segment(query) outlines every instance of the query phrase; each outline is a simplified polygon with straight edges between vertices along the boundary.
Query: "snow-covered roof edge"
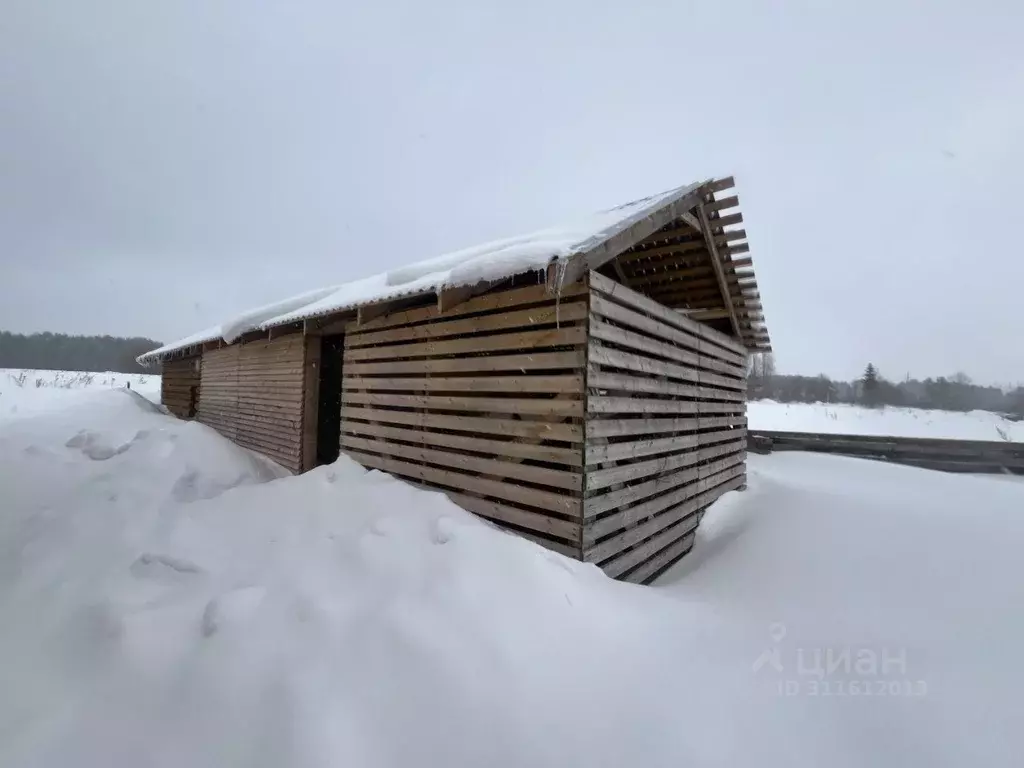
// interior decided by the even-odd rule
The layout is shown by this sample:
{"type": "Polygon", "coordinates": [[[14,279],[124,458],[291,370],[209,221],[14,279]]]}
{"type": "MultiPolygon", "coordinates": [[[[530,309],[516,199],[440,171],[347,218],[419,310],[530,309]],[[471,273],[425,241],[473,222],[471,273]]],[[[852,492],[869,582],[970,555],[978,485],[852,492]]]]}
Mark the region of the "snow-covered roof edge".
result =
{"type": "MultiPolygon", "coordinates": [[[[552,227],[527,235],[490,242],[354,281],[305,293],[242,313],[222,323],[140,355],[137,360],[140,364],[149,365],[208,342],[220,340],[231,343],[248,331],[267,329],[352,309],[365,305],[455,287],[499,280],[528,272],[544,270],[552,263],[568,261],[571,257],[592,253],[655,213],[692,194],[709,181],[700,181],[609,209],[559,227],[552,227]]],[[[563,273],[568,282],[575,282],[581,275],[563,273]]]]}

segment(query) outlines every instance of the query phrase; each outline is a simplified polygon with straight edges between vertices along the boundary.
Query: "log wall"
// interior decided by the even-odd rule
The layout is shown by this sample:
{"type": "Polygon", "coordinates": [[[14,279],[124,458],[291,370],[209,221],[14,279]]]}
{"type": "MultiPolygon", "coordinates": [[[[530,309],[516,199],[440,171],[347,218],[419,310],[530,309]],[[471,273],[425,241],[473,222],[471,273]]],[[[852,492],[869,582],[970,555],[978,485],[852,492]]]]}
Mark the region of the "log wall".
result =
{"type": "Polygon", "coordinates": [[[197,356],[168,360],[161,365],[161,402],[171,413],[183,419],[195,418],[198,402],[201,358],[197,356]]]}
{"type": "Polygon", "coordinates": [[[442,313],[436,306],[409,309],[347,328],[343,368],[341,448],[361,464],[443,491],[460,506],[565,554],[580,558],[583,478],[584,380],[588,310],[586,288],[575,285],[555,301],[541,284],[494,293],[470,299],[442,313]]]}
{"type": "Polygon", "coordinates": [[[202,374],[197,419],[240,445],[263,454],[291,470],[303,470],[303,451],[305,387],[306,337],[296,334],[269,341],[257,341],[205,351],[202,357],[202,374]]]}
{"type": "Polygon", "coordinates": [[[646,584],[691,549],[697,525],[706,507],[725,492],[744,486],[746,446],[746,350],[733,339],[596,273],[591,273],[585,440],[585,484],[583,504],[582,556],[614,577],[646,584]]]}

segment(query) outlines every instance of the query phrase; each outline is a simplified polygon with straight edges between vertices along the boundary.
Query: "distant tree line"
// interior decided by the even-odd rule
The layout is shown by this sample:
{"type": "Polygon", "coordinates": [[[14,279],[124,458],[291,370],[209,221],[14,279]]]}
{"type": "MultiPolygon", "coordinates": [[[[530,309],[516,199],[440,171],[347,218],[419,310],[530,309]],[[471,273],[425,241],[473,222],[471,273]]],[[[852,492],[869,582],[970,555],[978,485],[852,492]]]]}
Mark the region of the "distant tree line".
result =
{"type": "Polygon", "coordinates": [[[141,337],[127,338],[107,336],[73,336],[48,332],[26,335],[0,331],[0,368],[21,368],[101,372],[108,371],[127,373],[147,372],[135,361],[136,357],[159,346],[160,342],[141,337]]]}
{"type": "Polygon", "coordinates": [[[776,373],[772,355],[762,354],[753,356],[748,376],[748,396],[752,399],[769,399],[785,402],[817,402],[856,403],[871,407],[902,406],[957,411],[985,410],[1016,415],[1024,419],[1024,386],[1009,388],[976,385],[964,372],[921,380],[907,377],[900,381],[893,381],[885,377],[872,363],[868,363],[861,377],[853,381],[835,381],[824,375],[811,376],[776,373]]]}

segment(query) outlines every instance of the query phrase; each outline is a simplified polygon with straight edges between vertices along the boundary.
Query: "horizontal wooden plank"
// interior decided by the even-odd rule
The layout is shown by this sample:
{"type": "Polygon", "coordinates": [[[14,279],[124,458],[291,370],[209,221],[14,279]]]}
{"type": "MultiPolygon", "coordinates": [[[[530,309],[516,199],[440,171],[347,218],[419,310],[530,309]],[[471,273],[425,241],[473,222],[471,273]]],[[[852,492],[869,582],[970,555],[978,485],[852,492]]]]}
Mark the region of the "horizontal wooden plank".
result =
{"type": "Polygon", "coordinates": [[[296,441],[301,432],[301,421],[297,420],[288,421],[267,418],[261,415],[256,415],[249,413],[229,412],[200,407],[197,414],[201,421],[217,421],[223,423],[235,424],[246,429],[255,430],[279,436],[290,441],[296,441]]]}
{"type": "Polygon", "coordinates": [[[583,454],[579,446],[572,448],[563,448],[540,445],[521,439],[502,440],[449,434],[441,432],[353,421],[346,421],[343,427],[347,433],[375,436],[391,440],[430,445],[436,445],[504,457],[524,458],[576,467],[582,466],[583,454]]]}
{"type": "Polygon", "coordinates": [[[633,413],[656,414],[681,414],[698,412],[698,403],[694,401],[646,398],[631,396],[620,397],[591,395],[586,402],[588,413],[599,414],[614,414],[633,413]]]}
{"type": "Polygon", "coordinates": [[[700,378],[697,369],[687,366],[651,358],[631,352],[626,352],[592,342],[589,349],[589,356],[592,364],[670,378],[687,382],[698,383],[700,378]]]}
{"type": "Polygon", "coordinates": [[[682,364],[652,358],[633,352],[627,352],[606,346],[602,343],[591,343],[589,354],[592,365],[623,369],[634,372],[660,376],[710,386],[742,391],[746,389],[746,378],[728,377],[721,374],[702,370],[682,364]]]}
{"type": "Polygon", "coordinates": [[[583,374],[555,376],[521,374],[514,376],[461,376],[390,378],[351,376],[345,375],[342,382],[343,389],[375,391],[405,391],[450,392],[463,391],[497,393],[512,393],[533,392],[546,393],[583,392],[583,374]]]}
{"type": "Polygon", "coordinates": [[[613,569],[619,573],[629,569],[632,563],[644,561],[653,553],[663,548],[666,543],[690,532],[696,529],[701,518],[703,494],[697,497],[678,505],[643,523],[607,539],[584,550],[584,561],[599,564],[618,555],[630,547],[634,547],[645,539],[653,537],[669,528],[673,529],[665,542],[650,542],[648,547],[640,549],[622,563],[612,564],[613,569]]]}
{"type": "MultiPolygon", "coordinates": [[[[368,321],[361,325],[350,324],[347,329],[347,335],[354,335],[381,329],[437,320],[442,317],[447,318],[458,317],[476,313],[503,310],[524,305],[551,302],[551,296],[544,284],[522,287],[497,291],[475,297],[453,307],[443,313],[439,312],[436,304],[399,311],[368,321]]],[[[585,292],[585,288],[580,284],[562,286],[561,300],[565,300],[585,292]]]]}
{"type": "Polygon", "coordinates": [[[587,382],[589,390],[599,390],[625,392],[637,392],[660,395],[697,398],[708,400],[719,400],[728,402],[745,403],[744,393],[718,388],[712,388],[674,382],[663,379],[640,376],[623,373],[613,373],[592,365],[588,373],[587,382]]]}
{"type": "Polygon", "coordinates": [[[247,415],[271,421],[286,422],[295,422],[301,417],[301,405],[288,409],[272,407],[259,404],[238,402],[232,403],[217,400],[211,397],[200,401],[200,409],[206,412],[219,412],[227,415],[238,414],[247,415]]]}
{"type": "Polygon", "coordinates": [[[660,341],[604,322],[594,317],[590,324],[590,333],[592,338],[626,347],[633,351],[640,351],[648,355],[653,355],[668,359],[696,369],[698,355],[666,342],[660,341]]]}
{"type": "Polygon", "coordinates": [[[475,457],[447,450],[411,446],[396,442],[371,439],[344,434],[340,437],[342,448],[396,457],[417,462],[432,464],[461,471],[476,472],[501,478],[512,478],[530,483],[578,491],[582,489],[582,473],[571,471],[538,467],[517,462],[475,457]]]}
{"type": "Polygon", "coordinates": [[[482,435],[493,435],[509,437],[521,437],[540,440],[550,440],[574,443],[583,441],[583,424],[555,423],[548,421],[533,421],[435,414],[418,412],[390,410],[356,406],[342,406],[343,430],[348,420],[360,420],[386,423],[411,425],[423,428],[452,430],[482,435]]]}
{"type": "Polygon", "coordinates": [[[631,343],[647,337],[632,333],[620,340],[609,336],[596,336],[625,346],[629,346],[702,368],[742,377],[746,375],[746,360],[715,346],[710,346],[697,336],[679,329],[606,299],[599,294],[592,296],[591,305],[593,313],[659,338],[663,346],[651,348],[649,340],[641,346],[631,343]],[[666,349],[675,349],[683,354],[666,354],[666,349]],[[693,351],[682,352],[681,346],[693,351]],[[702,354],[705,349],[713,354],[702,354]]]}
{"type": "Polygon", "coordinates": [[[461,411],[516,414],[546,415],[564,417],[583,417],[583,400],[575,400],[548,398],[514,398],[425,395],[397,395],[345,390],[342,394],[342,402],[346,405],[362,404],[378,407],[394,407],[419,408],[431,411],[461,411]]]}
{"type": "MultiPolygon", "coordinates": [[[[590,277],[590,283],[594,290],[614,300],[655,317],[676,328],[692,334],[745,360],[746,349],[737,341],[709,327],[687,318],[683,315],[662,305],[657,302],[607,278],[593,271],[590,277]]],[[[709,349],[708,354],[712,354],[709,349]]]]}
{"type": "Polygon", "coordinates": [[[600,514],[637,503],[651,497],[660,495],[699,478],[697,465],[688,465],[674,469],[668,473],[656,476],[649,480],[588,497],[584,501],[585,517],[592,518],[600,514]]]}
{"type": "Polygon", "coordinates": [[[634,505],[599,518],[588,516],[583,533],[585,545],[605,538],[689,499],[696,497],[726,481],[745,474],[745,462],[741,457],[732,456],[708,466],[692,468],[696,475],[688,477],[688,481],[663,494],[651,497],[634,505]]]}
{"type": "Polygon", "coordinates": [[[738,197],[734,195],[732,196],[728,196],[710,203],[704,203],[705,212],[709,213],[739,206],[738,197]]]}
{"type": "MultiPolygon", "coordinates": [[[[478,498],[451,491],[440,491],[447,495],[455,504],[472,513],[491,520],[527,529],[550,536],[558,537],[568,542],[578,543],[580,539],[580,525],[578,521],[569,520],[523,509],[491,500],[478,498]]],[[[543,545],[548,546],[546,540],[543,545]]]]}
{"type": "Polygon", "coordinates": [[[746,426],[746,417],[715,417],[674,419],[676,418],[641,418],[618,419],[612,418],[603,419],[593,418],[587,420],[587,439],[645,434],[668,433],[701,429],[718,428],[728,426],[746,426]]]}
{"type": "Polygon", "coordinates": [[[206,391],[206,400],[227,403],[227,404],[240,403],[263,406],[270,410],[276,409],[287,410],[295,410],[302,407],[301,389],[297,391],[288,397],[275,397],[262,395],[260,390],[253,390],[247,390],[237,393],[219,393],[215,391],[206,391]]]}
{"type": "Polygon", "coordinates": [[[694,546],[696,532],[681,524],[676,525],[656,537],[650,542],[627,553],[613,562],[607,563],[604,569],[607,575],[613,578],[621,578],[622,574],[647,561],[652,561],[652,565],[646,568],[638,569],[632,579],[626,577],[623,581],[641,584],[659,570],[685,556],[694,546]],[[690,530],[681,536],[676,535],[677,530],[690,530]]]}
{"type": "Polygon", "coordinates": [[[737,442],[730,442],[660,457],[650,460],[634,462],[606,469],[590,470],[586,473],[585,486],[587,491],[597,491],[622,482],[641,480],[656,474],[665,473],[684,466],[689,466],[705,460],[730,453],[740,452],[744,450],[745,443],[737,442]]]}
{"type": "Polygon", "coordinates": [[[619,577],[623,582],[639,584],[647,584],[661,572],[685,556],[694,546],[696,532],[690,532],[662,549],[656,554],[647,558],[643,563],[631,571],[619,577]]]}
{"type": "Polygon", "coordinates": [[[494,355],[470,357],[366,363],[350,363],[345,366],[343,372],[345,376],[398,375],[411,375],[415,374],[434,375],[457,373],[496,372],[521,372],[544,370],[579,369],[585,365],[585,354],[583,348],[571,351],[505,355],[494,355]]]}
{"type": "Polygon", "coordinates": [[[251,419],[243,415],[234,421],[238,426],[239,433],[258,434],[283,445],[301,445],[301,428],[278,424],[260,419],[251,419]]]}
{"type": "Polygon", "coordinates": [[[586,451],[586,461],[589,466],[614,461],[630,460],[663,453],[675,453],[699,445],[700,442],[697,431],[690,434],[634,441],[613,443],[600,445],[588,445],[586,451]]]}
{"type": "Polygon", "coordinates": [[[463,473],[440,469],[352,450],[346,450],[347,454],[361,464],[394,474],[411,477],[456,490],[469,491],[491,497],[561,514],[576,519],[580,518],[581,502],[577,496],[556,493],[463,473]]]}
{"type": "Polygon", "coordinates": [[[301,451],[300,445],[292,441],[280,439],[275,436],[245,429],[239,429],[236,434],[235,441],[252,448],[261,449],[284,456],[298,456],[301,451]]]}
{"type": "Polygon", "coordinates": [[[345,348],[344,362],[366,361],[402,357],[419,357],[470,354],[470,353],[519,349],[535,349],[583,344],[586,337],[586,328],[581,326],[565,326],[544,330],[506,333],[441,341],[414,343],[381,347],[345,348]]]}
{"type": "Polygon", "coordinates": [[[558,302],[552,301],[546,305],[485,315],[479,315],[454,319],[439,319],[434,322],[410,326],[403,326],[377,331],[355,334],[346,340],[346,346],[355,347],[377,344],[392,344],[398,342],[420,341],[428,339],[455,336],[463,336],[483,332],[504,331],[571,322],[584,319],[588,313],[586,301],[572,301],[558,302]]]}

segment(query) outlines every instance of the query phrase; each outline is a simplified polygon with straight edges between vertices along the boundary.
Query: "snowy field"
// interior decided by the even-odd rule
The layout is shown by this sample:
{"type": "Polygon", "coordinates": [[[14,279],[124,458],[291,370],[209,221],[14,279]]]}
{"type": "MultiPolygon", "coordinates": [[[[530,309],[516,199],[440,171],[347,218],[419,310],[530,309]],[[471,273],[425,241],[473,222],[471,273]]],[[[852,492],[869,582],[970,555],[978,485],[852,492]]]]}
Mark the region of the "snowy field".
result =
{"type": "Polygon", "coordinates": [[[495,530],[446,500],[344,460],[296,478],[230,443],[201,424],[168,418],[142,397],[123,391],[98,391],[58,409],[4,422],[0,432],[0,691],[0,765],[24,768],[79,766],[570,766],[1012,766],[1023,752],[1024,561],[1024,485],[997,478],[952,475],[847,458],[790,453],[750,457],[749,490],[725,496],[707,513],[693,553],[650,589],[612,582],[597,571],[495,530]]]}
{"type": "Polygon", "coordinates": [[[1013,422],[987,411],[957,412],[911,408],[889,407],[874,409],[848,404],[824,404],[782,403],[769,400],[748,402],[748,422],[751,430],[914,437],[921,438],[946,438],[950,439],[1024,442],[1024,421],[1013,422]]]}
{"type": "Polygon", "coordinates": [[[22,369],[0,369],[0,421],[62,407],[74,403],[85,393],[98,390],[130,387],[158,403],[160,396],[160,375],[130,374],[111,372],[89,372],[22,369]]]}

